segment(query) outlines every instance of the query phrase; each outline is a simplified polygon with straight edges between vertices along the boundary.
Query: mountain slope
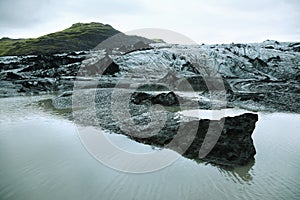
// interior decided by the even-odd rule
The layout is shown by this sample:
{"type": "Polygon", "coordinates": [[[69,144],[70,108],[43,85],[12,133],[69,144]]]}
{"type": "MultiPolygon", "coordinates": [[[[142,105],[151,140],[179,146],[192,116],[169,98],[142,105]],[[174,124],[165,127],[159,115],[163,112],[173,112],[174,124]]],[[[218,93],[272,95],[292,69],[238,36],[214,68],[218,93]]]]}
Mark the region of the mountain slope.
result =
{"type": "Polygon", "coordinates": [[[0,39],[0,56],[17,55],[42,54],[48,54],[68,52],[72,51],[85,50],[93,49],[95,47],[101,42],[110,37],[121,32],[106,24],[91,22],[93,23],[78,23],[74,24],[69,28],[65,29],[65,30],[53,33],[38,38],[26,39],[16,39],[4,38],[0,39]]]}

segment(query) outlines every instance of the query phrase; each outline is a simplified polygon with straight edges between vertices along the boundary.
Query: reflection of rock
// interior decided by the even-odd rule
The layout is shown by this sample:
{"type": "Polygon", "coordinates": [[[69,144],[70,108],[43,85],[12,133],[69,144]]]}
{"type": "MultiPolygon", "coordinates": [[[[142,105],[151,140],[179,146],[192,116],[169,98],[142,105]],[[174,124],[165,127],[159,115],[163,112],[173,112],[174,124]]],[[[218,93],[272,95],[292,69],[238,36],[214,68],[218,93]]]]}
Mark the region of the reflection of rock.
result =
{"type": "MultiPolygon", "coordinates": [[[[166,125],[157,135],[147,138],[132,137],[133,139],[143,143],[150,144],[156,146],[163,146],[167,145],[174,140],[178,141],[177,145],[167,147],[184,154],[182,155],[188,158],[206,161],[212,163],[226,166],[245,165],[253,158],[256,152],[254,146],[251,136],[255,127],[255,124],[258,119],[258,115],[248,113],[240,116],[232,117],[227,117],[220,120],[193,120],[179,123],[178,121],[174,120],[168,121],[166,125]],[[204,143],[209,144],[214,144],[213,138],[218,142],[214,145],[212,150],[203,158],[199,158],[200,149],[204,143]],[[178,133],[179,128],[185,131],[182,133],[178,133]],[[193,134],[193,131],[197,131],[195,138],[193,134]],[[191,142],[187,149],[183,148],[191,142]],[[224,127],[221,126],[225,119],[224,127]],[[204,140],[207,135],[209,136],[204,140]]],[[[155,95],[141,92],[135,92],[132,96],[131,101],[136,104],[141,105],[146,105],[150,103],[155,104],[157,103],[166,106],[171,106],[178,105],[178,97],[172,92],[155,95]]],[[[203,148],[207,148],[204,145],[203,148]]]]}
{"type": "Polygon", "coordinates": [[[241,182],[239,183],[247,182],[251,182],[253,179],[253,174],[251,174],[252,167],[253,167],[255,163],[255,159],[250,159],[249,163],[245,165],[241,166],[237,166],[233,168],[224,167],[226,168],[219,168],[219,171],[229,178],[233,180],[235,182],[241,182]]]}
{"type": "Polygon", "coordinates": [[[225,124],[220,137],[217,143],[214,147],[212,151],[206,156],[204,160],[212,161],[214,163],[228,165],[226,164],[233,165],[244,165],[248,163],[251,158],[252,160],[256,153],[252,138],[251,137],[255,127],[255,124],[258,120],[258,114],[253,114],[247,113],[249,114],[244,114],[240,116],[234,117],[227,117],[225,120],[225,124]]]}
{"type": "MultiPolygon", "coordinates": [[[[131,137],[135,140],[140,142],[157,146],[165,146],[181,153],[186,157],[191,159],[213,163],[219,165],[229,166],[244,165],[248,163],[253,158],[256,153],[251,136],[255,127],[258,117],[257,115],[248,113],[240,116],[232,117],[227,117],[220,120],[209,120],[205,119],[201,120],[189,120],[182,122],[177,121],[172,116],[167,120],[166,125],[157,135],[147,138],[131,137]],[[208,154],[200,158],[200,150],[203,144],[203,149],[207,148],[208,154]],[[207,144],[214,145],[211,150],[207,144]],[[179,129],[184,131],[182,132],[178,132],[179,129]],[[225,120],[224,128],[222,126],[225,120]],[[172,145],[168,144],[172,141],[172,145]]],[[[149,105],[149,101],[153,104],[158,103],[165,106],[178,105],[178,97],[172,92],[166,93],[162,93],[158,95],[149,94],[141,92],[140,93],[136,92],[132,97],[132,102],[139,105],[149,105]]]]}
{"type": "MultiPolygon", "coordinates": [[[[97,92],[95,98],[95,107],[83,109],[86,103],[86,97],[89,91],[82,91],[76,99],[77,105],[81,109],[73,111],[75,116],[80,116],[76,119],[80,123],[87,125],[96,125],[109,130],[119,134],[123,134],[138,142],[155,146],[169,148],[180,153],[185,157],[199,161],[203,161],[224,166],[235,166],[247,164],[255,156],[255,150],[251,136],[255,127],[255,124],[258,119],[258,115],[249,113],[238,116],[223,118],[219,120],[210,120],[206,119],[196,120],[193,118],[179,118],[175,111],[171,109],[177,102],[177,96],[172,92],[155,95],[141,92],[137,92],[132,95],[128,110],[119,109],[114,111],[113,116],[111,110],[111,97],[112,89],[108,89],[100,88],[97,92]],[[170,105],[166,111],[163,106],[158,110],[153,111],[155,113],[155,119],[149,121],[149,105],[158,103],[165,106],[170,105]],[[204,157],[199,158],[200,148],[204,145],[205,149],[216,142],[211,151],[204,157]],[[126,117],[119,121],[115,121],[114,116],[118,115],[122,116],[124,112],[129,112],[131,117],[126,117]],[[98,115],[95,122],[89,114],[94,112],[98,115]],[[157,127],[161,127],[162,124],[164,126],[153,135],[153,128],[155,131],[157,127]],[[134,121],[135,125],[130,122],[130,118],[134,121]],[[127,131],[123,131],[122,127],[126,127],[127,131]],[[221,126],[225,120],[224,127],[221,126]],[[210,125],[214,129],[209,129],[210,125]],[[129,134],[134,131],[134,135],[129,134]],[[165,111],[166,115],[161,114],[165,111]],[[151,121],[152,125],[148,126],[151,121]]],[[[53,100],[53,105],[58,109],[72,108],[72,93],[66,93],[53,100]]],[[[123,99],[123,93],[130,92],[125,89],[119,93],[118,99],[123,99]]]]}
{"type": "Polygon", "coordinates": [[[70,110],[72,103],[72,98],[73,92],[71,91],[67,91],[63,93],[56,98],[55,97],[52,101],[52,105],[53,103],[54,108],[59,109],[65,109],[69,108],[70,110]]]}

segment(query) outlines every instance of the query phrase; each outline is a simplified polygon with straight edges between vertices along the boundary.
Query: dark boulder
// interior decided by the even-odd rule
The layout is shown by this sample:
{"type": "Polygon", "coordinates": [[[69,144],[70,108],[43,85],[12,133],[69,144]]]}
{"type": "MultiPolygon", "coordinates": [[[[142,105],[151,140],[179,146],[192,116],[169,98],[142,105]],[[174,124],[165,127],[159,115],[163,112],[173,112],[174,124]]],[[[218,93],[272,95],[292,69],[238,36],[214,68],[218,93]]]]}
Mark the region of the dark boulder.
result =
{"type": "Polygon", "coordinates": [[[179,104],[179,97],[174,92],[164,93],[163,93],[156,95],[143,92],[136,92],[132,94],[131,98],[131,102],[135,104],[146,104],[144,103],[159,104],[165,106],[178,106],[179,104]]]}
{"type": "Polygon", "coordinates": [[[168,93],[162,93],[158,95],[154,96],[151,98],[151,102],[154,104],[160,104],[164,106],[172,106],[176,105],[178,106],[179,104],[178,97],[174,92],[170,92],[168,93]]]}
{"type": "Polygon", "coordinates": [[[144,101],[150,101],[150,100],[152,97],[152,95],[144,92],[134,92],[131,97],[131,102],[135,104],[140,104],[144,101]]]}
{"type": "Polygon", "coordinates": [[[247,113],[239,116],[223,118],[219,120],[212,120],[204,119],[178,123],[170,123],[163,128],[159,133],[151,137],[130,137],[139,142],[156,146],[169,148],[180,153],[185,157],[198,161],[203,161],[221,166],[230,167],[241,165],[245,165],[253,159],[256,152],[253,142],[252,135],[255,128],[255,125],[258,120],[258,115],[256,114],[247,113]],[[184,130],[182,133],[178,133],[179,127],[184,130]],[[208,132],[210,126],[210,132],[208,132]],[[202,150],[202,145],[204,146],[202,150]]]}
{"type": "MultiPolygon", "coordinates": [[[[256,114],[247,113],[242,115],[234,117],[226,117],[224,126],[217,142],[209,153],[203,158],[199,158],[201,160],[220,165],[228,166],[243,165],[247,164],[250,160],[254,158],[256,151],[253,143],[252,134],[255,128],[255,125],[258,120],[258,115],[256,114]]],[[[207,131],[207,129],[210,123],[216,127],[216,136],[218,136],[218,131],[221,127],[220,126],[220,122],[225,119],[221,119],[220,121],[208,120],[199,120],[199,126],[197,134],[195,138],[189,148],[185,151],[184,156],[191,158],[198,158],[199,154],[200,148],[204,140],[204,137],[207,131]]],[[[195,122],[192,121],[185,124],[187,132],[189,130],[188,127],[195,122]]]]}

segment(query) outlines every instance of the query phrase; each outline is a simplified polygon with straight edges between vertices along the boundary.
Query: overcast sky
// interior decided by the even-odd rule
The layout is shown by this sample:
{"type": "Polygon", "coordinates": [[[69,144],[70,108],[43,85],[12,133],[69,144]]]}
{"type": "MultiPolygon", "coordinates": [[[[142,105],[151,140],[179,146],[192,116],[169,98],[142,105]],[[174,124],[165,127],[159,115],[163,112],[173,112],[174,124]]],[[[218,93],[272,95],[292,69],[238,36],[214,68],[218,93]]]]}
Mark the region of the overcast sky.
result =
{"type": "Polygon", "coordinates": [[[294,0],[195,0],[76,0],[65,1],[61,0],[0,0],[0,37],[23,38],[40,36],[49,33],[65,29],[74,23],[81,22],[99,22],[112,25],[115,28],[123,32],[145,28],[157,28],[168,29],[184,35],[200,44],[205,43],[255,42],[260,42],[268,39],[272,39],[282,41],[300,41],[300,0],[294,0]]]}

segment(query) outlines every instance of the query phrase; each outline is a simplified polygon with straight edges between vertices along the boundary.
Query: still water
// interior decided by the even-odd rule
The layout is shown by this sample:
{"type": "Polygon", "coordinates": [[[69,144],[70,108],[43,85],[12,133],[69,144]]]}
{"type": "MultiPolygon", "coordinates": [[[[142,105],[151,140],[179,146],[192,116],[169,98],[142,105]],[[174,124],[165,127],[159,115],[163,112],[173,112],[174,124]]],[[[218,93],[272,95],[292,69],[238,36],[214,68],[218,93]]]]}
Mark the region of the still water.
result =
{"type": "MultiPolygon", "coordinates": [[[[59,115],[44,111],[36,102],[49,96],[42,96],[38,97],[17,97],[0,99],[0,199],[27,200],[56,199],[89,200],[100,199],[221,199],[300,199],[300,114],[274,113],[259,113],[259,120],[253,136],[257,153],[254,161],[247,166],[237,168],[233,170],[227,170],[197,162],[181,157],[168,167],[149,173],[134,174],[117,171],[103,164],[92,157],[82,144],[77,133],[77,126],[59,115]]],[[[121,148],[128,150],[145,151],[158,151],[150,147],[134,142],[121,135],[105,134],[112,140],[119,144],[121,148]]]]}

